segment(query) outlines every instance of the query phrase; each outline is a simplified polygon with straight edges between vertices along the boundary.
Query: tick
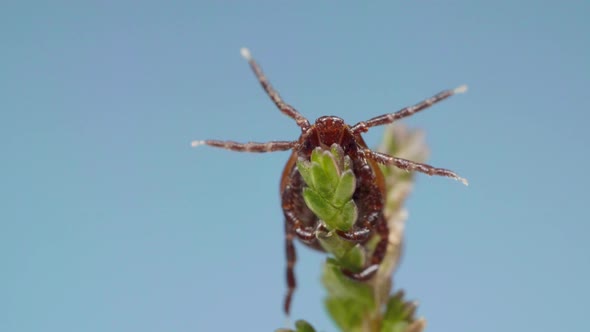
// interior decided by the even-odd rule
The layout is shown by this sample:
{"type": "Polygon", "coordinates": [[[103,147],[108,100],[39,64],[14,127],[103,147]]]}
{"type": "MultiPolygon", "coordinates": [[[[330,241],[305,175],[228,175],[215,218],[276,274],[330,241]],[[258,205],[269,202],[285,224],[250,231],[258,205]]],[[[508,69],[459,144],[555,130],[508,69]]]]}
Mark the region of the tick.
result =
{"type": "Polygon", "coordinates": [[[302,194],[305,184],[297,167],[298,160],[309,160],[313,150],[319,147],[327,150],[336,145],[352,162],[352,169],[356,179],[353,199],[358,209],[357,218],[351,230],[334,232],[340,237],[350,242],[363,244],[376,233],[380,239],[367,264],[360,272],[342,271],[350,277],[359,280],[367,280],[374,275],[383,259],[387,249],[389,230],[383,212],[385,197],[385,181],[378,164],[393,165],[400,169],[453,178],[467,185],[467,181],[450,170],[411,161],[371,150],[360,136],[372,127],[389,124],[423,110],[455,94],[465,92],[468,87],[464,86],[441,92],[412,106],[404,108],[394,113],[383,114],[351,126],[347,125],[341,118],[334,116],[322,116],[312,124],[293,107],[283,101],[279,94],[271,85],[260,67],[252,57],[248,49],[243,48],[240,53],[247,61],[266,93],[281,112],[293,119],[302,131],[300,137],[293,141],[279,141],[239,143],[234,141],[204,140],[192,141],[192,147],[206,145],[241,152],[258,152],[293,151],[285,166],[280,182],[280,192],[285,223],[286,279],[288,288],[284,301],[284,312],[289,314],[292,296],[297,284],[294,271],[296,259],[294,239],[298,239],[304,244],[312,248],[323,251],[316,237],[317,231],[325,227],[322,222],[306,205],[302,194]]]}

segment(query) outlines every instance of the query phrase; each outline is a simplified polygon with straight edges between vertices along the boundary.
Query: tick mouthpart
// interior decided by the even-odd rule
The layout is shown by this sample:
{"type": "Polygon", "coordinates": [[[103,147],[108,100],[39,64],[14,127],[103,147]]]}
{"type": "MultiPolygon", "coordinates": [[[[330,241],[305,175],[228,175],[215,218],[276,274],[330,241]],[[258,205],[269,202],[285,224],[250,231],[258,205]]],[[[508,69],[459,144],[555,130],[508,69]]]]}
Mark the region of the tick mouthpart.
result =
{"type": "Polygon", "coordinates": [[[316,118],[315,125],[319,127],[317,128],[324,129],[335,129],[343,127],[345,124],[344,120],[338,117],[334,116],[324,116],[317,119],[316,118]]]}
{"type": "Polygon", "coordinates": [[[335,116],[325,116],[317,119],[314,126],[316,130],[320,143],[329,147],[330,146],[335,143],[340,144],[347,127],[343,119],[335,116]]]}

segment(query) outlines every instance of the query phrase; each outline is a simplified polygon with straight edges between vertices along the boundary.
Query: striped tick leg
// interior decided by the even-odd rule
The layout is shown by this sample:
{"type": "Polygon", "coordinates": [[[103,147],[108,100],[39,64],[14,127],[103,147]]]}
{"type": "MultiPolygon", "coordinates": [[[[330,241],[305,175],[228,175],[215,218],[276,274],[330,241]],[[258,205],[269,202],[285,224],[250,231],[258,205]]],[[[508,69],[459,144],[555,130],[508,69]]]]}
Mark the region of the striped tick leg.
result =
{"type": "Polygon", "coordinates": [[[466,92],[467,86],[463,85],[454,89],[443,91],[413,106],[404,108],[395,113],[385,114],[378,116],[366,121],[361,121],[352,127],[352,131],[357,134],[367,132],[370,127],[393,123],[398,120],[412,115],[433,105],[455,94],[466,92]]]}
{"type": "Polygon", "coordinates": [[[294,269],[296,261],[296,253],[294,243],[294,239],[295,233],[292,226],[289,222],[285,222],[285,239],[287,264],[286,273],[287,285],[288,289],[284,301],[284,312],[289,316],[292,297],[296,287],[296,281],[294,269]]]}
{"type": "Polygon", "coordinates": [[[426,164],[414,162],[406,159],[396,157],[366,149],[365,148],[364,153],[366,157],[371,159],[378,163],[387,165],[394,164],[397,168],[408,171],[416,171],[430,175],[433,175],[449,177],[461,182],[465,185],[469,185],[467,179],[461,177],[451,170],[440,168],[436,168],[426,164]]]}
{"type": "Polygon", "coordinates": [[[297,142],[293,141],[273,141],[261,143],[257,142],[240,143],[232,141],[208,140],[196,140],[191,142],[191,147],[197,147],[203,145],[208,145],[214,147],[235,151],[242,152],[256,152],[260,153],[267,152],[284,151],[291,150],[295,146],[297,142]]]}
{"type": "Polygon", "coordinates": [[[287,292],[284,301],[284,312],[289,315],[293,295],[296,288],[296,278],[294,269],[296,261],[296,253],[293,241],[296,236],[306,244],[313,245],[316,240],[316,227],[304,224],[298,217],[296,212],[297,208],[297,202],[299,191],[299,186],[295,184],[295,187],[288,185],[283,192],[282,197],[283,202],[282,206],[285,218],[285,233],[286,255],[287,265],[286,270],[287,292]]]}
{"type": "Polygon", "coordinates": [[[289,315],[293,295],[296,288],[296,279],[294,270],[296,261],[296,253],[293,241],[296,235],[303,242],[311,244],[316,239],[314,227],[308,226],[304,226],[300,221],[289,214],[285,213],[286,217],[285,226],[285,237],[287,266],[286,269],[287,291],[284,301],[284,310],[285,314],[289,315]]]}
{"type": "Polygon", "coordinates": [[[386,221],[382,214],[379,216],[379,220],[376,225],[376,231],[380,238],[380,239],[375,248],[371,257],[370,264],[360,271],[356,273],[345,269],[342,270],[343,273],[349,277],[356,280],[363,281],[368,280],[374,276],[383,260],[386,254],[389,241],[389,229],[386,221]]]}
{"type": "Polygon", "coordinates": [[[241,48],[241,54],[248,62],[260,83],[267,94],[279,109],[284,114],[294,119],[299,127],[300,127],[304,133],[310,126],[309,121],[303,116],[292,106],[284,102],[277,91],[272,86],[264,74],[261,68],[253,58],[250,52],[247,48],[241,48]]]}

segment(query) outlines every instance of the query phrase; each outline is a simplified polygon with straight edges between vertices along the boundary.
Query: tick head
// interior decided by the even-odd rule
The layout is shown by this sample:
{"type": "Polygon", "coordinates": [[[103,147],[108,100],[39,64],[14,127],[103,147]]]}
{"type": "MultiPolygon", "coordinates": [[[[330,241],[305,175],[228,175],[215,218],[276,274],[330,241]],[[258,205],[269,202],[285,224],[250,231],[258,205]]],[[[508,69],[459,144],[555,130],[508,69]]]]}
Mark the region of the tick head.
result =
{"type": "Polygon", "coordinates": [[[335,143],[339,144],[343,134],[348,127],[345,123],[343,119],[335,116],[324,116],[317,119],[314,126],[317,132],[319,139],[320,143],[329,147],[330,146],[335,143]]]}

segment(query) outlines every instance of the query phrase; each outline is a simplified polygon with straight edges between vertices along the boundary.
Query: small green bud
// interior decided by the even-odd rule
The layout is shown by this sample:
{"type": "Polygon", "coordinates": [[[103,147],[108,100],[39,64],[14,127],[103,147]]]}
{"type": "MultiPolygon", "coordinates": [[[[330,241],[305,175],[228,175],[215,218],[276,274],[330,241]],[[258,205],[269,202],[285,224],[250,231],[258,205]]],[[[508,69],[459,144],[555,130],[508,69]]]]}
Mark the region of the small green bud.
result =
{"type": "Polygon", "coordinates": [[[312,327],[313,326],[304,320],[298,320],[295,322],[296,332],[315,332],[315,329],[312,327]]]}
{"type": "Polygon", "coordinates": [[[358,216],[356,204],[352,199],[356,186],[356,179],[351,168],[352,163],[349,157],[345,156],[341,147],[335,144],[328,150],[324,150],[320,147],[313,150],[309,161],[301,159],[297,161],[297,168],[307,186],[303,191],[303,197],[306,204],[318,218],[322,220],[328,228],[346,231],[350,230],[356,221],[358,216]]]}

